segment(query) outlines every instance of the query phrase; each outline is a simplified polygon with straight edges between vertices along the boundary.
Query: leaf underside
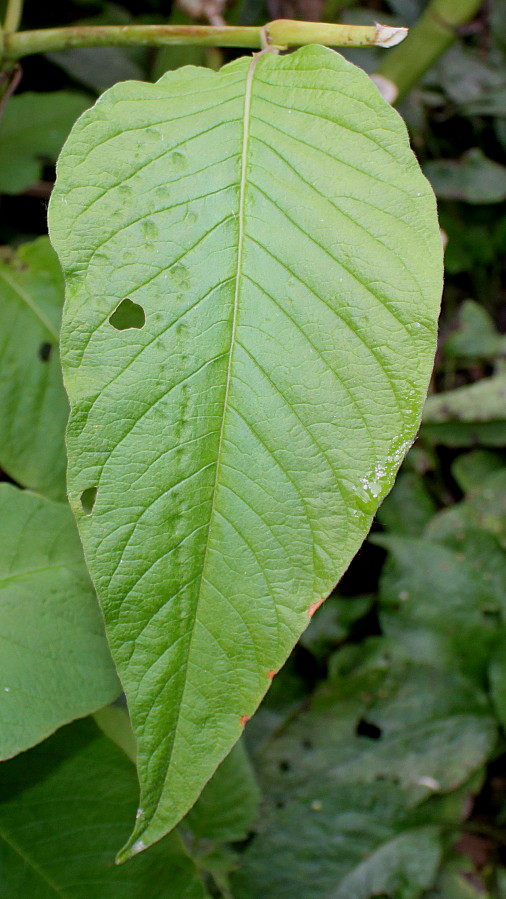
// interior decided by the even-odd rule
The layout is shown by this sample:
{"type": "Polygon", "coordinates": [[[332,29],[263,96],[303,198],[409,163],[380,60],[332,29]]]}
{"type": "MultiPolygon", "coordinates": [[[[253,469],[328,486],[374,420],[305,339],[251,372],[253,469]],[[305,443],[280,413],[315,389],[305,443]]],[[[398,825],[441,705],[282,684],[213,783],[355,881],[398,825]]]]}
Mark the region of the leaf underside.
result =
{"type": "Polygon", "coordinates": [[[329,593],[357,550],[416,430],[432,362],[441,285],[441,249],[433,196],[410,150],[405,127],[362,72],[328,49],[312,46],[285,57],[270,54],[235,61],[218,73],[190,67],[165,75],[156,85],[131,82],[113,87],[77,123],[62,154],[50,212],[51,236],[66,275],[67,295],[62,334],[64,377],[72,408],[68,433],[69,491],[138,740],[141,807],[134,834],[120,859],[144,848],[177,824],[236,739],[309,619],[307,611],[329,593]],[[129,326],[124,298],[145,312],[129,326]],[[94,507],[83,509],[80,496],[97,487],[94,507]],[[122,327],[108,319],[122,306],[122,327]]]}

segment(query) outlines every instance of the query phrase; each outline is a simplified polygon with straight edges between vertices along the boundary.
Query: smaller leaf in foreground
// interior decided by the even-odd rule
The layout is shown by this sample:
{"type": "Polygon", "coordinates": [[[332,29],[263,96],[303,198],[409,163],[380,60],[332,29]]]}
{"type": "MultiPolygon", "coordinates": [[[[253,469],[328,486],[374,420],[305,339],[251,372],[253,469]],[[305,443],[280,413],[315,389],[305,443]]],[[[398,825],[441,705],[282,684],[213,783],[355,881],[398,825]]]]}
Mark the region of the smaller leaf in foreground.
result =
{"type": "Polygon", "coordinates": [[[43,172],[44,164],[55,163],[62,146],[74,122],[90,104],[91,98],[83,94],[67,91],[56,91],[45,93],[28,91],[10,99],[0,123],[0,193],[15,194],[22,192],[38,181],[43,172]]]}
{"type": "Polygon", "coordinates": [[[23,244],[15,253],[8,250],[0,260],[0,466],[17,482],[57,500],[66,497],[65,477],[66,460],[64,433],[68,415],[68,403],[63,386],[59,357],[58,338],[64,291],[63,279],[59,263],[47,237],[42,237],[30,243],[23,244]]]}
{"type": "Polygon", "coordinates": [[[2,482],[0,491],[0,757],[8,758],[40,741],[63,724],[97,709],[117,697],[120,688],[105,636],[99,608],[85,565],[80,542],[70,508],[2,482]]]}
{"type": "Polygon", "coordinates": [[[135,813],[138,791],[134,767],[121,750],[99,732],[98,728],[88,719],[66,727],[36,748],[0,766],[0,863],[2,874],[1,899],[52,899],[56,896],[76,899],[205,899],[204,887],[176,832],[171,834],[160,844],[122,868],[113,865],[116,846],[128,835],[131,815],[135,813]]]}

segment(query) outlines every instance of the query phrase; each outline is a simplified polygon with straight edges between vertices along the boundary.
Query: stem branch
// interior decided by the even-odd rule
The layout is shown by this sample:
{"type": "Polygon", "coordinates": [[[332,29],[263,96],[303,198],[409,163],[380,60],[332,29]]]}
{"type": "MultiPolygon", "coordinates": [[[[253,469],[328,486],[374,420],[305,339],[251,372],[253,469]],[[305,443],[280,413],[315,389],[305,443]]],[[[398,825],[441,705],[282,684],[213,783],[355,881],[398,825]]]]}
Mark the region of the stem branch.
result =
{"type": "MultiPolygon", "coordinates": [[[[11,62],[31,54],[72,48],[139,45],[162,46],[170,44],[184,44],[243,47],[258,49],[262,48],[262,28],[247,26],[161,25],[136,25],[112,26],[80,26],[17,32],[4,35],[4,61],[11,62]]],[[[407,32],[405,28],[392,28],[380,25],[370,26],[356,26],[295,21],[279,19],[266,25],[263,30],[270,44],[277,47],[300,46],[312,43],[320,43],[332,46],[361,46],[376,45],[386,47],[393,46],[403,40],[407,32]]]]}
{"type": "Polygon", "coordinates": [[[8,0],[8,4],[6,10],[3,28],[6,33],[13,33],[17,31],[21,22],[23,7],[23,0],[8,0]]]}

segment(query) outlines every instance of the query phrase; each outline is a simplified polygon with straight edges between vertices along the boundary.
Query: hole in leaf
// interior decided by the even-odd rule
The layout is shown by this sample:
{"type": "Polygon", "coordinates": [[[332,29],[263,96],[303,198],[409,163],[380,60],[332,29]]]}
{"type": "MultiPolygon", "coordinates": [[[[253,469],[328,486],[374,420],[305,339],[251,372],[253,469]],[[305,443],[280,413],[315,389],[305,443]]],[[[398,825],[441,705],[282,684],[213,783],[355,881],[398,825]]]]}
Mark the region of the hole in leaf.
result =
{"type": "Polygon", "coordinates": [[[45,362],[49,360],[51,353],[53,348],[51,343],[47,342],[43,342],[39,347],[38,354],[41,361],[45,362]]]}
{"type": "Polygon", "coordinates": [[[283,772],[289,771],[291,767],[289,761],[285,760],[281,760],[279,763],[279,770],[283,772]]]}
{"type": "Polygon", "coordinates": [[[366,720],[367,719],[361,718],[357,725],[355,732],[357,736],[363,736],[375,740],[380,738],[382,733],[381,728],[373,723],[366,720]]]}
{"type": "Polygon", "coordinates": [[[97,493],[98,488],[94,486],[85,489],[81,494],[80,498],[83,511],[86,515],[90,515],[92,512],[95,504],[97,493]]]}
{"type": "Polygon", "coordinates": [[[130,329],[142,329],[145,324],[146,318],[144,310],[140,305],[125,297],[119,304],[109,318],[109,322],[115,329],[120,331],[130,329]]]}

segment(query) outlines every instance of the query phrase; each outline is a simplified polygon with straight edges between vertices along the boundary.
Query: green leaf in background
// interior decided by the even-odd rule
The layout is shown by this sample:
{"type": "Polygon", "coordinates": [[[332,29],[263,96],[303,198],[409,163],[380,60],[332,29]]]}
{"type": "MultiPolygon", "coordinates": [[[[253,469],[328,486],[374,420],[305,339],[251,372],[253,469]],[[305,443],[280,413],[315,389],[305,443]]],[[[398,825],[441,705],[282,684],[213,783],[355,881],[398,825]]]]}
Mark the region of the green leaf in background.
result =
{"type": "Polygon", "coordinates": [[[365,75],[332,51],[312,45],[286,57],[270,54],[235,61],[219,73],[189,67],[164,76],[156,85],[127,83],[114,87],[79,121],[62,154],[50,210],[51,236],[66,275],[67,299],[62,336],[64,375],[73,410],[68,432],[70,497],[104,613],[109,640],[125,690],[137,739],[142,812],[122,860],[158,839],[179,821],[236,740],[319,602],[327,596],[357,550],[417,428],[432,361],[441,282],[441,248],[433,196],[411,152],[404,125],[365,75]]]}
{"type": "Polygon", "coordinates": [[[425,527],[433,516],[436,510],[435,504],[428,491],[422,477],[417,472],[402,471],[397,478],[393,489],[378,509],[377,520],[387,530],[401,533],[405,535],[416,536],[422,533],[425,527]]]}
{"type": "Polygon", "coordinates": [[[422,435],[431,441],[444,443],[453,446],[475,446],[481,444],[488,446],[506,446],[506,374],[502,371],[489,377],[484,378],[472,384],[429,396],[425,404],[423,415],[422,435]]]}
{"type": "Polygon", "coordinates": [[[506,353],[506,340],[496,329],[492,319],[485,308],[473,300],[469,299],[463,301],[459,309],[458,327],[450,333],[444,343],[444,353],[447,358],[460,358],[464,360],[491,359],[506,353]]]}
{"type": "Polygon", "coordinates": [[[439,874],[434,888],[424,895],[424,899],[492,899],[490,893],[485,889],[482,879],[473,866],[469,858],[455,854],[446,861],[439,874]]]}
{"type": "Polygon", "coordinates": [[[7,758],[33,745],[70,720],[87,714],[117,697],[120,688],[106,641],[100,612],[84,562],[78,535],[69,507],[2,483],[0,487],[0,623],[1,643],[0,668],[0,758],[7,758]]]}
{"type": "Polygon", "coordinates": [[[425,164],[424,171],[431,182],[437,196],[442,199],[449,199],[482,204],[503,202],[506,198],[506,167],[487,158],[479,148],[472,148],[459,160],[434,160],[425,164]]]}
{"type": "Polygon", "coordinates": [[[483,685],[491,653],[499,638],[501,616],[506,617],[506,556],[490,534],[476,531],[464,534],[455,547],[424,538],[419,539],[396,536],[374,536],[374,542],[388,549],[390,557],[381,577],[382,628],[393,639],[402,643],[414,658],[451,670],[458,666],[483,685]]]}
{"type": "Polygon", "coordinates": [[[433,882],[441,856],[441,848],[437,826],[409,826],[400,789],[385,783],[340,785],[336,787],[323,772],[318,778],[312,778],[272,816],[269,829],[254,840],[244,855],[244,867],[231,878],[234,899],[290,899],[298,894],[308,899],[368,899],[373,896],[393,896],[397,899],[415,899],[433,882]]]}
{"type": "MultiPolygon", "coordinates": [[[[123,48],[117,47],[103,47],[99,48],[76,48],[46,53],[46,57],[83,86],[99,93],[120,81],[132,79],[143,79],[145,73],[139,59],[148,55],[150,49],[142,47],[123,48]]],[[[106,2],[97,15],[74,21],[73,27],[113,25],[127,25],[135,23],[134,17],[123,7],[115,3],[106,2]]]]}
{"type": "Polygon", "coordinates": [[[309,708],[288,720],[257,753],[255,760],[265,795],[257,833],[246,849],[239,872],[232,876],[232,891],[235,899],[286,899],[298,893],[309,899],[364,899],[385,894],[400,899],[414,899],[433,883],[443,844],[438,823],[459,822],[468,804],[468,777],[481,769],[494,745],[496,728],[484,696],[472,684],[457,675],[444,674],[429,666],[416,666],[388,640],[380,639],[345,648],[336,654],[330,681],[316,692],[309,708]]]}
{"type": "Polygon", "coordinates": [[[77,92],[57,91],[47,93],[27,92],[10,99],[0,122],[0,193],[15,194],[22,192],[39,180],[43,172],[44,165],[55,162],[62,146],[74,122],[90,104],[90,98],[77,92]]]}
{"type": "MultiPolygon", "coordinates": [[[[457,456],[451,467],[451,474],[464,493],[477,492],[482,493],[483,489],[487,489],[484,484],[490,475],[503,469],[504,463],[500,454],[489,450],[476,450],[457,456]]],[[[457,509],[462,509],[462,505],[458,504],[457,509]]],[[[466,511],[471,507],[466,503],[466,511]]],[[[501,480],[505,477],[501,475],[501,480]]],[[[441,521],[441,515],[438,520],[441,521]]]]}
{"type": "Polygon", "coordinates": [[[353,782],[371,784],[378,780],[386,780],[402,787],[406,808],[414,806],[433,794],[453,789],[466,782],[472,773],[482,766],[494,745],[496,728],[486,697],[472,682],[458,674],[442,671],[429,664],[412,663],[402,648],[383,638],[374,638],[358,646],[350,646],[337,652],[332,662],[329,681],[316,692],[309,708],[278,729],[256,756],[260,782],[269,805],[283,801],[314,775],[328,775],[334,784],[353,782]],[[444,752],[451,744],[453,753],[444,752]]]}
{"type": "Polygon", "coordinates": [[[91,721],[85,720],[66,727],[36,748],[0,766],[0,865],[2,873],[0,891],[1,899],[53,899],[57,896],[67,899],[177,899],[205,899],[205,890],[193,864],[186,854],[178,834],[174,833],[147,854],[134,860],[125,869],[114,866],[114,853],[118,844],[126,838],[137,803],[137,786],[134,767],[122,752],[100,732],[91,721]]]}
{"type": "Polygon", "coordinates": [[[68,415],[68,403],[62,383],[58,343],[59,328],[64,295],[63,279],[59,262],[46,236],[20,246],[17,252],[7,251],[0,263],[0,465],[12,479],[53,499],[64,499],[66,494],[65,479],[66,460],[64,433],[68,415]]]}
{"type": "MultiPolygon", "coordinates": [[[[461,503],[442,511],[431,521],[426,531],[426,535],[429,539],[444,542],[456,549],[474,533],[479,540],[480,531],[495,538],[493,545],[502,547],[501,563],[496,566],[492,566],[485,572],[489,581],[494,580],[497,570],[502,571],[504,552],[506,548],[506,470],[503,464],[499,469],[491,464],[490,457],[478,452],[469,454],[474,465],[472,469],[470,460],[467,467],[466,476],[473,470],[478,475],[473,484],[467,487],[467,495],[461,503]],[[490,467],[485,470],[487,462],[490,467]]],[[[502,608],[506,608],[500,581],[495,583],[498,600],[502,608]]],[[[463,465],[457,466],[453,464],[452,470],[463,472],[463,465]]]]}
{"type": "Polygon", "coordinates": [[[233,748],[217,769],[215,773],[204,789],[196,803],[184,819],[184,825],[190,828],[195,838],[228,842],[238,841],[246,838],[251,829],[257,814],[260,796],[254,773],[242,739],[233,748]]]}
{"type": "Polygon", "coordinates": [[[374,601],[374,595],[362,595],[347,597],[337,595],[329,598],[313,617],[308,627],[301,636],[299,643],[316,657],[325,657],[328,653],[329,648],[335,647],[347,638],[354,624],[368,612],[374,601]]]}
{"type": "Polygon", "coordinates": [[[491,660],[489,671],[491,696],[494,703],[497,716],[501,724],[502,728],[506,731],[506,632],[502,640],[497,645],[491,660]]]}

